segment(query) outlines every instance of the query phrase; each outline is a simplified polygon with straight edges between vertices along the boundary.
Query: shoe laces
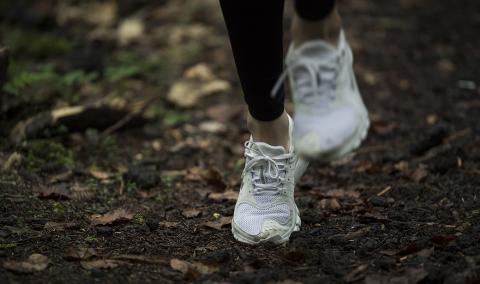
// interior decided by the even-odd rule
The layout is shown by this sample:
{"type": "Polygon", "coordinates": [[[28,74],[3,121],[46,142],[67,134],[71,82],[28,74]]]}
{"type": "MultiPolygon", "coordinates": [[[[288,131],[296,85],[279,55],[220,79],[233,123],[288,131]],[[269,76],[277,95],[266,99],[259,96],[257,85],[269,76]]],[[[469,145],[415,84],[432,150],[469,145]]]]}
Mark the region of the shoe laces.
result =
{"type": "Polygon", "coordinates": [[[278,95],[279,91],[289,74],[293,74],[293,87],[296,101],[311,105],[316,105],[325,106],[326,103],[335,99],[336,82],[338,75],[338,57],[334,56],[323,60],[313,60],[297,53],[291,54],[286,67],[277,81],[272,90],[271,95],[272,98],[278,95]]]}
{"type": "Polygon", "coordinates": [[[242,179],[249,171],[253,171],[252,183],[253,185],[253,193],[256,195],[275,195],[282,191],[283,189],[288,160],[293,157],[293,153],[287,153],[275,156],[268,156],[257,146],[255,147],[255,141],[248,141],[244,143],[246,149],[245,154],[247,162],[246,161],[245,169],[242,175],[242,179]]]}

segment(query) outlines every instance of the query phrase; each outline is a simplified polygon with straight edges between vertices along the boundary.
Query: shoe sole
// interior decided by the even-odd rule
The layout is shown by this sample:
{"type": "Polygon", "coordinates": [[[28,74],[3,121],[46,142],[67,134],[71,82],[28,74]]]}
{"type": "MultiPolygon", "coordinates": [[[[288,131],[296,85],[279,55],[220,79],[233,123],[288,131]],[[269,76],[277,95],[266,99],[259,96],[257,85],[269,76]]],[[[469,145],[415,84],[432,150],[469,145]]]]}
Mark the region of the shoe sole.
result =
{"type": "Polygon", "coordinates": [[[295,231],[300,231],[301,221],[299,214],[299,210],[295,204],[295,211],[294,209],[296,219],[295,223],[288,231],[281,235],[273,235],[268,238],[264,239],[260,239],[256,236],[252,235],[246,233],[237,226],[232,219],[232,232],[234,237],[237,241],[251,245],[257,245],[263,243],[272,243],[278,245],[285,244],[289,239],[291,234],[295,231]]]}

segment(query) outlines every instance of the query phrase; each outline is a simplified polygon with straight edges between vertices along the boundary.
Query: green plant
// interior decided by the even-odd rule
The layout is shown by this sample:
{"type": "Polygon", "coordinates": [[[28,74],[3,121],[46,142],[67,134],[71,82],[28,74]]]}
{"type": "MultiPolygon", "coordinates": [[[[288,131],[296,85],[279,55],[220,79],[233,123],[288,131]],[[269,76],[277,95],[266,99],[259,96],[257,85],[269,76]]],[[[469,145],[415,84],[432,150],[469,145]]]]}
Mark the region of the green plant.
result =
{"type": "Polygon", "coordinates": [[[62,168],[70,168],[74,166],[73,152],[70,150],[65,148],[62,144],[49,140],[33,140],[28,142],[25,152],[26,152],[26,157],[24,160],[24,164],[26,168],[34,172],[51,171],[55,171],[62,168]]]}
{"type": "Polygon", "coordinates": [[[169,60],[165,57],[149,57],[143,58],[131,53],[124,52],[118,54],[113,60],[112,64],[106,68],[105,75],[106,79],[111,82],[118,82],[125,79],[145,75],[153,74],[161,78],[164,77],[159,73],[163,73],[171,67],[169,60]]]}
{"type": "Polygon", "coordinates": [[[57,56],[70,52],[74,46],[74,42],[67,38],[55,35],[51,33],[15,27],[3,26],[0,30],[0,34],[5,35],[4,44],[12,49],[16,57],[32,58],[43,58],[54,55],[57,56]]]}
{"type": "Polygon", "coordinates": [[[81,85],[95,80],[98,78],[98,74],[94,72],[90,73],[86,72],[83,70],[75,70],[67,72],[64,74],[60,74],[55,71],[53,65],[48,64],[35,67],[30,70],[27,67],[13,64],[9,71],[9,80],[4,87],[4,91],[13,95],[20,95],[28,88],[32,88],[43,85],[48,85],[51,89],[63,94],[70,101],[75,101],[79,99],[74,96],[74,89],[81,85]]]}

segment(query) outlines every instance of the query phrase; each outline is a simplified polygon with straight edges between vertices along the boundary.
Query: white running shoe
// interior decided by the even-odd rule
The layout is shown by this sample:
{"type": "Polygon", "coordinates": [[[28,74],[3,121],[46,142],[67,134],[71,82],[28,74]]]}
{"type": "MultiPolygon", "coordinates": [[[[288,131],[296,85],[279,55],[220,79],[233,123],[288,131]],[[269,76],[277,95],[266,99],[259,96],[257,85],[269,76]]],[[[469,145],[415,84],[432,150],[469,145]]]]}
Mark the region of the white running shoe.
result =
{"type": "MultiPolygon", "coordinates": [[[[238,199],[235,208],[232,224],[232,233],[238,241],[249,244],[257,244],[263,242],[270,242],[279,244],[287,242],[292,232],[299,230],[301,222],[298,209],[294,201],[294,185],[306,169],[309,163],[300,158],[294,151],[293,145],[286,151],[284,147],[271,145],[261,142],[255,142],[251,139],[245,143],[245,166],[242,176],[242,182],[238,199]]],[[[289,116],[289,127],[290,139],[292,139],[293,125],[293,120],[289,116]]]]}
{"type": "Polygon", "coordinates": [[[324,161],[331,161],[339,158],[357,148],[366,136],[369,125],[368,112],[362,100],[353,71],[353,54],[346,40],[344,32],[341,30],[337,47],[321,40],[314,40],[306,42],[297,48],[290,47],[286,60],[286,69],[272,91],[272,96],[276,95],[287,76],[289,77],[295,109],[295,116],[294,145],[300,155],[308,159],[316,159],[324,161]]]}

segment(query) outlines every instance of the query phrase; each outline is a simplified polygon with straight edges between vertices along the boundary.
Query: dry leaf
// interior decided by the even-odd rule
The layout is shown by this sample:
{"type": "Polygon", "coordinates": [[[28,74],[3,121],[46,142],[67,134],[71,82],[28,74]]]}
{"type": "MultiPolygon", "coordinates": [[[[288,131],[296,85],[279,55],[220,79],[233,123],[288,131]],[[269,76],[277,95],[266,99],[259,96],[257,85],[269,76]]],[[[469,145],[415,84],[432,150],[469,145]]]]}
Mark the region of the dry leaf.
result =
{"type": "Polygon", "coordinates": [[[219,201],[224,200],[231,200],[236,201],[238,198],[239,193],[236,191],[230,190],[228,190],[224,192],[213,192],[208,195],[208,198],[219,201]]]}
{"type": "Polygon", "coordinates": [[[191,279],[196,278],[201,275],[213,273],[218,271],[219,269],[217,265],[208,265],[198,262],[189,262],[174,258],[175,259],[171,259],[170,264],[171,268],[175,270],[179,271],[186,275],[191,279]]]}
{"type": "Polygon", "coordinates": [[[226,184],[221,173],[216,169],[214,168],[193,167],[189,169],[188,169],[186,174],[185,177],[186,180],[195,181],[205,181],[210,184],[222,189],[226,187],[226,184]]]}
{"type": "Polygon", "coordinates": [[[103,214],[94,214],[89,217],[89,219],[92,225],[104,225],[116,223],[129,221],[133,219],[134,215],[134,213],[126,209],[117,209],[113,211],[102,215],[103,214]]]}
{"type": "Polygon", "coordinates": [[[159,221],[159,226],[166,228],[172,228],[178,226],[179,222],[162,221],[160,223],[159,221]]]}
{"type": "Polygon", "coordinates": [[[123,261],[119,260],[109,259],[103,259],[103,260],[83,261],[80,262],[82,268],[89,270],[94,269],[106,269],[115,268],[121,265],[128,265],[128,262],[123,261]]]}
{"type": "Polygon", "coordinates": [[[52,185],[48,186],[42,185],[37,185],[33,186],[32,191],[34,195],[40,198],[61,200],[65,200],[69,199],[74,200],[86,200],[90,199],[94,196],[94,192],[85,188],[81,187],[80,185],[76,184],[69,190],[66,184],[61,184],[59,185],[52,185]]]}
{"type": "Polygon", "coordinates": [[[27,260],[23,261],[8,261],[4,263],[4,268],[14,272],[21,273],[31,273],[41,271],[47,268],[49,264],[49,260],[46,256],[39,254],[31,254],[27,260]]]}
{"type": "Polygon", "coordinates": [[[210,133],[221,133],[226,131],[227,129],[226,125],[222,123],[215,121],[207,121],[200,123],[199,127],[198,125],[199,130],[210,133]]]}
{"type": "Polygon", "coordinates": [[[63,200],[69,199],[71,198],[71,194],[65,185],[60,186],[50,186],[40,185],[37,185],[33,186],[32,191],[34,195],[40,198],[63,200]]]}
{"type": "Polygon", "coordinates": [[[104,171],[98,170],[90,170],[89,173],[95,178],[101,180],[103,180],[111,178],[113,174],[104,171]]]}
{"type": "Polygon", "coordinates": [[[63,231],[67,228],[71,228],[76,226],[79,224],[72,222],[61,223],[53,222],[46,222],[44,226],[44,229],[48,231],[63,231]]]}
{"type": "Polygon", "coordinates": [[[427,169],[426,168],[421,166],[422,167],[419,167],[409,174],[409,177],[414,181],[418,183],[424,180],[428,175],[429,174],[427,169]]]}
{"type": "Polygon", "coordinates": [[[73,247],[69,247],[66,251],[64,257],[65,259],[70,260],[85,260],[93,257],[98,255],[94,248],[86,248],[82,247],[78,248],[73,247]]]}
{"type": "Polygon", "coordinates": [[[108,27],[113,25],[116,19],[117,10],[117,6],[115,2],[111,1],[107,1],[100,3],[83,3],[78,6],[70,6],[66,3],[59,6],[59,10],[62,12],[58,14],[57,20],[60,25],[68,24],[74,22],[85,22],[89,24],[94,25],[101,27],[108,27]]]}
{"type": "Polygon", "coordinates": [[[133,255],[120,255],[116,256],[112,256],[111,259],[118,260],[128,261],[133,262],[138,262],[152,264],[167,264],[168,262],[166,259],[160,256],[153,256],[133,255]]]}
{"type": "Polygon", "coordinates": [[[68,180],[72,177],[73,173],[71,170],[68,170],[64,172],[59,174],[53,175],[48,178],[48,183],[50,183],[50,184],[68,180]]]}
{"type": "Polygon", "coordinates": [[[199,216],[201,213],[201,211],[197,209],[193,208],[189,208],[191,209],[186,209],[182,211],[182,215],[187,218],[193,218],[199,216]]]}
{"type": "Polygon", "coordinates": [[[342,206],[340,204],[338,200],[339,199],[333,198],[329,199],[324,199],[320,200],[319,204],[320,208],[324,209],[337,210],[341,209],[342,206]]]}
{"type": "Polygon", "coordinates": [[[120,24],[117,33],[118,42],[122,45],[126,45],[132,42],[139,40],[144,34],[145,28],[144,23],[141,18],[133,17],[123,20],[120,24]]]}
{"type": "Polygon", "coordinates": [[[183,78],[173,84],[167,95],[167,99],[171,102],[180,107],[186,108],[193,107],[202,97],[221,92],[227,92],[231,90],[231,86],[229,82],[223,80],[217,79],[209,67],[205,64],[198,64],[185,71],[183,78]]]}
{"type": "Polygon", "coordinates": [[[367,269],[369,265],[367,264],[362,264],[354,269],[344,277],[344,281],[348,283],[357,281],[361,279],[362,277],[363,271],[364,273],[367,269]]]}
{"type": "Polygon", "coordinates": [[[205,226],[218,230],[221,230],[223,226],[231,224],[232,218],[233,217],[221,217],[213,221],[209,221],[205,223],[205,226]]]}
{"type": "Polygon", "coordinates": [[[369,227],[362,228],[356,231],[347,233],[344,237],[347,240],[351,240],[359,238],[364,236],[369,233],[371,229],[370,225],[369,227]]]}
{"type": "Polygon", "coordinates": [[[352,190],[336,189],[332,190],[330,190],[323,194],[326,197],[342,199],[348,198],[355,199],[361,198],[360,197],[360,193],[356,191],[352,190]]]}

